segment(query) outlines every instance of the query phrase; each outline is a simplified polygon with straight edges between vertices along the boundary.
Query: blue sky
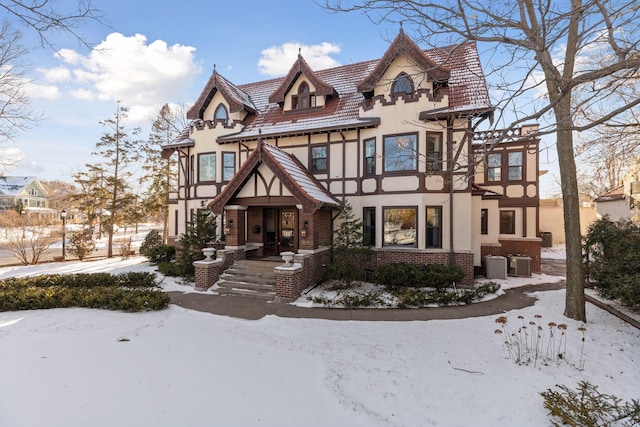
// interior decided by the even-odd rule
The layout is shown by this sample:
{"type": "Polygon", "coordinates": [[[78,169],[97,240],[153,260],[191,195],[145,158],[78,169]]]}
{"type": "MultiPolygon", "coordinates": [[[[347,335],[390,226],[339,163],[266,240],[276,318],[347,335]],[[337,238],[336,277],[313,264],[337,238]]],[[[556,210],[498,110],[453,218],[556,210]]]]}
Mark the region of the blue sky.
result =
{"type": "MultiPolygon", "coordinates": [[[[380,58],[398,31],[398,26],[391,24],[376,25],[362,14],[330,14],[310,0],[208,2],[191,0],[173,1],[110,0],[94,2],[103,15],[104,24],[92,23],[80,32],[94,48],[90,50],[69,37],[53,38],[57,52],[39,47],[35,35],[22,27],[23,43],[30,49],[29,60],[32,65],[29,91],[34,109],[45,117],[36,127],[19,135],[13,143],[3,145],[3,156],[23,160],[5,175],[29,175],[48,180],[57,179],[72,182],[71,175],[88,163],[101,161],[91,154],[105,129],[98,122],[113,116],[118,100],[130,109],[129,126],[142,126],[145,136],[158,108],[165,103],[189,104],[196,99],[215,66],[217,71],[236,84],[253,82],[283,75],[290,68],[299,50],[314,69],[380,58]]],[[[74,4],[75,0],[59,0],[60,5],[74,4]]]]}

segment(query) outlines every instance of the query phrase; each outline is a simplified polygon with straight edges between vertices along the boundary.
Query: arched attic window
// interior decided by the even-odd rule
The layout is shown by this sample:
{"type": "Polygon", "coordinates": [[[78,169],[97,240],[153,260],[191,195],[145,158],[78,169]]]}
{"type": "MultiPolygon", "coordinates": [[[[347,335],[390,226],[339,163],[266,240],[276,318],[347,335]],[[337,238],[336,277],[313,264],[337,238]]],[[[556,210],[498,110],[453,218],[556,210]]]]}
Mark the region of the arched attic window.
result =
{"type": "Polygon", "coordinates": [[[413,80],[405,73],[400,73],[396,78],[393,83],[391,91],[391,95],[402,94],[412,94],[414,90],[413,80]]]}
{"type": "Polygon", "coordinates": [[[214,120],[224,120],[224,121],[228,120],[228,112],[226,108],[223,104],[219,104],[216,109],[214,115],[214,120]]]}
{"type": "Polygon", "coordinates": [[[315,93],[310,92],[309,86],[306,82],[302,82],[298,89],[298,94],[292,97],[292,109],[302,109],[314,107],[316,106],[316,98],[315,93]]]}

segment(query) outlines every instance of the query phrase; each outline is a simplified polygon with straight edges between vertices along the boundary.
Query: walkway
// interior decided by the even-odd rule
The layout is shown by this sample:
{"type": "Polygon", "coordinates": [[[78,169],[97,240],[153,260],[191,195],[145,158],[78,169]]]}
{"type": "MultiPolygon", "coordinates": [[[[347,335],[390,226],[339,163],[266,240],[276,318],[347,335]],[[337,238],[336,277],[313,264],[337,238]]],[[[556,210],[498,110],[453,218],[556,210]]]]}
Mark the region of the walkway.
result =
{"type": "MultiPolygon", "coordinates": [[[[257,320],[269,315],[290,318],[305,318],[337,320],[386,321],[404,321],[446,319],[457,319],[496,315],[533,305],[536,299],[526,293],[538,291],[564,289],[565,282],[548,284],[532,285],[505,290],[504,295],[489,301],[460,306],[413,309],[374,309],[306,308],[284,303],[267,302],[247,297],[225,296],[206,294],[170,292],[171,302],[179,306],[194,310],[250,320],[257,320]]],[[[554,260],[543,260],[543,270],[546,274],[561,275],[565,263],[554,260]]]]}

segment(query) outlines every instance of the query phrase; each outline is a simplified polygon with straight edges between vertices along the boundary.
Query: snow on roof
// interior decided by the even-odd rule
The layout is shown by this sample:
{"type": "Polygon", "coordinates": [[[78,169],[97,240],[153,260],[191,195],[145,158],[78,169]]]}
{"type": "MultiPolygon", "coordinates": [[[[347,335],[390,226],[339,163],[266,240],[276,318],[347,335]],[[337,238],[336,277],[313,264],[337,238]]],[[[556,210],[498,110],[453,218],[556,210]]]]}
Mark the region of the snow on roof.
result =
{"type": "Polygon", "coordinates": [[[313,178],[307,170],[302,167],[290,154],[285,152],[274,146],[264,143],[263,148],[269,152],[278,163],[282,166],[284,171],[290,176],[307,195],[321,204],[337,206],[339,204],[318,181],[313,178]]]}
{"type": "Polygon", "coordinates": [[[13,196],[17,196],[23,191],[26,186],[36,179],[35,177],[20,176],[12,177],[4,176],[0,176],[0,194],[4,195],[13,196]]]}
{"type": "MultiPolygon", "coordinates": [[[[246,139],[257,139],[261,131],[262,137],[268,137],[298,132],[321,131],[339,128],[358,128],[376,126],[379,119],[359,116],[366,96],[358,91],[358,84],[363,80],[368,78],[382,59],[383,58],[351,64],[313,72],[316,77],[334,89],[336,96],[328,96],[325,105],[321,108],[292,112],[285,112],[279,103],[269,102],[269,97],[281,87],[286,77],[238,85],[233,84],[215,72],[205,87],[191,113],[191,118],[198,120],[194,115],[197,111],[203,111],[216,88],[223,90],[230,96],[230,100],[256,110],[245,119],[245,127],[241,132],[218,137],[219,142],[234,142],[246,139]]],[[[442,112],[451,114],[484,112],[493,109],[488,92],[475,43],[466,43],[459,45],[433,49],[423,51],[424,55],[435,63],[451,71],[448,82],[449,104],[442,112]]]]}

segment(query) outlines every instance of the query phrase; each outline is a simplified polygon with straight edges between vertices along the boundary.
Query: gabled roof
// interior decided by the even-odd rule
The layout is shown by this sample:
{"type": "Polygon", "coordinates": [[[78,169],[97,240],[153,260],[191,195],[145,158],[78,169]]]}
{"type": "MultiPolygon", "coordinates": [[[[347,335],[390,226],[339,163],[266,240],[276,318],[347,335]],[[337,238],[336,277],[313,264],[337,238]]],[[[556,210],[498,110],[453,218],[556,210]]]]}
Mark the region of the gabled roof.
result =
{"type": "Polygon", "coordinates": [[[594,201],[598,203],[614,201],[623,200],[625,199],[624,189],[624,185],[619,187],[601,196],[597,197],[594,201]]]}
{"type": "Polygon", "coordinates": [[[22,176],[0,176],[0,195],[13,196],[17,196],[21,194],[31,183],[35,183],[45,196],[48,196],[46,191],[42,185],[39,182],[36,177],[22,176]]]}
{"type": "Polygon", "coordinates": [[[401,28],[399,33],[389,47],[382,58],[377,62],[376,66],[367,77],[357,84],[357,88],[359,92],[363,93],[372,91],[378,83],[388,68],[393,62],[396,57],[402,54],[409,56],[417,65],[426,70],[430,80],[444,81],[449,79],[450,75],[450,69],[446,66],[437,63],[429,57],[406,35],[401,28]]]}
{"type": "MultiPolygon", "coordinates": [[[[493,110],[475,43],[465,43],[460,45],[421,51],[402,31],[382,59],[360,62],[323,70],[312,71],[301,57],[286,77],[233,86],[245,99],[251,102],[256,112],[248,115],[243,121],[244,126],[240,132],[218,137],[217,142],[222,143],[254,141],[261,137],[275,137],[287,135],[317,133],[329,131],[374,127],[379,125],[380,119],[376,117],[360,117],[360,110],[365,104],[365,95],[358,90],[358,84],[378,74],[376,70],[386,69],[387,61],[403,49],[419,59],[420,63],[429,68],[434,78],[446,76],[437,73],[448,73],[448,95],[449,105],[438,112],[440,118],[452,115],[481,114],[493,110]],[[314,85],[323,88],[332,87],[337,96],[328,96],[324,107],[283,112],[282,106],[272,100],[282,100],[282,95],[294,81],[299,70],[314,79],[314,85]]],[[[213,87],[212,77],[192,109],[190,118],[194,116],[193,112],[204,111],[213,96],[210,92],[213,87]]]]}
{"type": "Polygon", "coordinates": [[[230,182],[216,198],[210,202],[208,206],[213,212],[218,214],[222,213],[225,205],[239,192],[255,170],[263,163],[269,167],[291,193],[298,203],[302,204],[304,213],[312,213],[323,206],[335,207],[339,206],[339,202],[324,188],[294,156],[266,143],[260,140],[256,149],[249,156],[230,182]]]}
{"type": "Polygon", "coordinates": [[[244,110],[248,112],[255,113],[257,110],[249,95],[223,77],[214,70],[204,89],[195,103],[187,112],[187,118],[194,120],[203,118],[202,115],[216,93],[219,91],[230,106],[230,112],[235,112],[244,110]]]}
{"type": "Polygon", "coordinates": [[[303,74],[309,79],[315,88],[316,95],[329,96],[336,96],[337,93],[331,84],[329,84],[322,80],[310,67],[299,53],[297,60],[282,81],[280,85],[269,97],[269,103],[284,103],[287,94],[300,75],[303,74]]]}

